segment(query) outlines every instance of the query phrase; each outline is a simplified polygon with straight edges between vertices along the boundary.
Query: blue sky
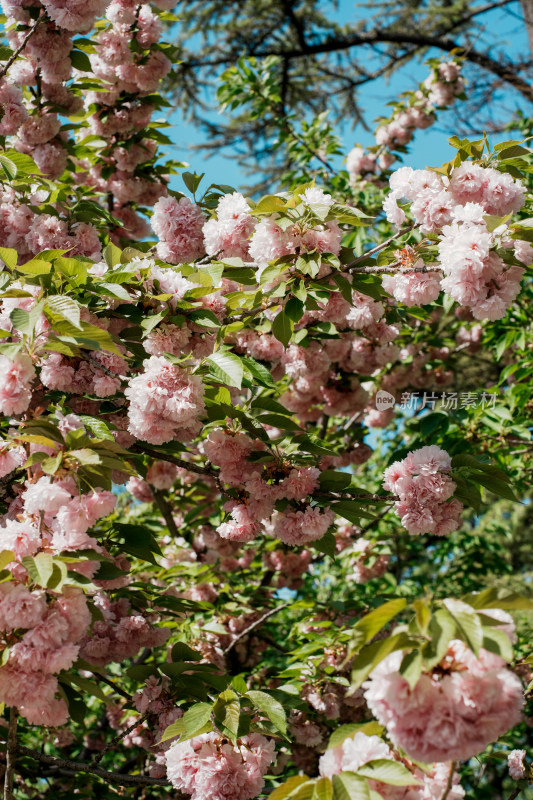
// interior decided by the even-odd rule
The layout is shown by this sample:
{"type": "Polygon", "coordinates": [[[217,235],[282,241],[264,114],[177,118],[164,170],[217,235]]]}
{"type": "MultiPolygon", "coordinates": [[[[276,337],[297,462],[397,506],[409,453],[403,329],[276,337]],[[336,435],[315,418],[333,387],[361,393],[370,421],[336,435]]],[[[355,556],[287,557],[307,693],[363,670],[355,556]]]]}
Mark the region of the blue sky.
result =
{"type": "MultiPolygon", "coordinates": [[[[386,104],[404,90],[414,89],[428,75],[428,69],[423,64],[412,61],[407,67],[394,74],[390,80],[381,79],[362,89],[359,95],[359,102],[366,111],[366,118],[371,130],[366,132],[362,126],[353,129],[349,120],[339,132],[346,154],[356,142],[365,145],[373,144],[373,119],[388,112],[386,104]]],[[[171,156],[190,162],[190,171],[205,172],[210,182],[227,184],[237,187],[249,183],[250,178],[245,176],[234,161],[230,157],[232,151],[222,152],[207,159],[197,152],[190,150],[190,146],[201,141],[201,134],[195,127],[184,121],[180,111],[175,111],[168,117],[173,127],[167,131],[175,144],[171,156]]],[[[484,27],[476,44],[477,49],[483,49],[483,44],[489,37],[493,44],[490,53],[496,59],[499,52],[513,52],[518,60],[521,54],[528,55],[528,42],[523,23],[520,17],[520,7],[518,3],[511,5],[512,14],[499,8],[481,17],[484,27]]],[[[404,163],[414,167],[436,166],[452,157],[453,151],[446,138],[454,134],[452,114],[442,113],[433,127],[424,131],[418,131],[408,156],[404,156],[404,163]]],[[[520,108],[525,101],[505,87],[497,92],[497,105],[508,118],[509,112],[520,108]]],[[[357,8],[356,3],[340,0],[336,18],[345,23],[361,18],[362,10],[357,8]]],[[[183,191],[183,182],[178,178],[173,178],[172,186],[183,191]]],[[[431,51],[428,56],[441,55],[440,51],[431,51]]]]}

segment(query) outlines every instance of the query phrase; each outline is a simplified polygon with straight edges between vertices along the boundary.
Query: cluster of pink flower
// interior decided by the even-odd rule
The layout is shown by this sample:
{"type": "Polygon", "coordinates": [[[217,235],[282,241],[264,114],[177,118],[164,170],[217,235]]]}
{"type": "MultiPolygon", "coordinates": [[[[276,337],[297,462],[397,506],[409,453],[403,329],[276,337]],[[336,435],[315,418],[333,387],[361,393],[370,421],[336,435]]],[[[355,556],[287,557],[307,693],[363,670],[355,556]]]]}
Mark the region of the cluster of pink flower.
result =
{"type": "Polygon", "coordinates": [[[302,586],[303,580],[303,576],[308,570],[311,563],[312,553],[305,549],[299,552],[285,552],[281,550],[276,550],[265,553],[263,561],[266,567],[276,573],[275,584],[278,588],[286,587],[292,589],[298,589],[302,586]]]}
{"type": "MultiPolygon", "coordinates": [[[[103,90],[86,92],[85,102],[90,114],[88,126],[80,126],[80,141],[89,133],[109,139],[102,164],[95,166],[85,159],[77,160],[78,169],[75,180],[106,194],[109,208],[122,223],[111,235],[117,241],[121,238],[141,239],[150,232],[147,223],[137,212],[137,206],[152,206],[166,191],[166,184],[151,167],[157,144],[142,133],[149,124],[154,108],[146,99],[172,67],[170,61],[158,46],[163,24],[148,2],[140,5],[132,0],[115,0],[108,8],[109,26],[98,31],[94,38],[95,52],[90,53],[91,77],[103,81],[103,90]]],[[[60,114],[70,115],[83,109],[83,100],[69,84],[73,68],[70,56],[73,46],[73,34],[88,32],[108,4],[105,0],[28,0],[3,0],[2,7],[8,18],[7,37],[13,49],[24,43],[23,54],[10,66],[9,77],[0,82],[0,98],[4,112],[0,125],[1,134],[14,137],[11,144],[19,151],[30,154],[44,175],[55,180],[65,172],[69,151],[68,133],[61,128],[60,114]],[[36,29],[26,41],[32,20],[30,12],[40,11],[43,16],[36,29]],[[18,86],[34,86],[36,100],[23,96],[18,86]]],[[[30,256],[44,249],[68,249],[71,255],[82,254],[98,260],[101,248],[94,225],[69,220],[64,210],[57,206],[58,215],[37,214],[29,208],[28,200],[7,192],[0,203],[0,239],[3,246],[16,248],[21,256],[30,256]]],[[[159,9],[173,8],[174,0],[153,0],[159,9]]]]}
{"type": "Polygon", "coordinates": [[[172,745],[166,754],[167,774],[174,788],[191,795],[191,800],[250,800],[260,793],[264,784],[263,776],[275,758],[274,741],[256,733],[252,733],[237,740],[236,744],[215,733],[206,733],[182,743],[178,742],[172,745]]]}
{"type": "Polygon", "coordinates": [[[524,761],[526,754],[526,750],[512,750],[508,756],[508,768],[510,777],[514,780],[520,780],[526,777],[527,771],[524,765],[524,761]]]}
{"type": "MultiPolygon", "coordinates": [[[[423,674],[412,689],[399,671],[402,659],[402,652],[392,653],[373,670],[370,680],[364,684],[366,700],[373,714],[386,727],[390,739],[414,758],[424,762],[458,760],[466,760],[484,750],[486,746],[520,721],[523,699],[521,682],[506,666],[505,661],[499,656],[481,648],[478,657],[461,641],[453,640],[440,664],[430,674],[423,674]]],[[[512,618],[505,612],[491,608],[487,613],[502,621],[506,632],[512,627],[512,618]]]]}
{"type": "MultiPolygon", "coordinates": [[[[90,223],[72,221],[69,225],[62,212],[60,217],[45,213],[35,213],[10,187],[0,192],[0,240],[1,246],[17,250],[20,264],[32,256],[46,249],[68,250],[70,256],[80,255],[99,260],[101,253],[101,245],[96,228],[90,223]]],[[[38,192],[29,198],[30,202],[38,205],[42,200],[38,192]]]]}
{"type": "Polygon", "coordinates": [[[77,550],[97,547],[97,541],[88,534],[89,529],[100,518],[111,513],[116,503],[116,497],[110,491],[96,490],[88,494],[80,494],[74,479],[70,476],[60,480],[53,480],[48,476],[42,476],[34,482],[27,483],[25,491],[11,503],[0,527],[0,538],[3,548],[14,551],[17,562],[26,555],[33,555],[43,547],[56,553],[66,550],[77,550]]]}
{"type": "MultiPolygon", "coordinates": [[[[218,203],[216,216],[206,221],[201,209],[187,198],[163,197],[156,203],[151,221],[152,226],[159,239],[157,250],[159,256],[170,263],[177,264],[192,261],[206,253],[211,256],[242,258],[263,266],[270,261],[285,255],[313,251],[339,254],[342,231],[335,220],[302,228],[299,223],[283,228],[278,223],[278,213],[273,213],[258,222],[252,215],[250,206],[240,192],[222,196],[218,203]]],[[[313,204],[332,206],[334,199],[316,186],[305,190],[301,197],[302,202],[312,210],[313,204]]]]}
{"type": "Polygon", "coordinates": [[[161,646],[168,638],[170,633],[167,629],[153,627],[145,616],[139,613],[128,613],[132,610],[127,599],[121,598],[112,603],[105,593],[95,596],[95,603],[103,615],[103,619],[94,622],[90,633],[83,638],[80,644],[82,658],[93,664],[103,666],[113,661],[120,662],[127,658],[131,658],[137,654],[140,649],[161,646]]]}
{"type": "Polygon", "coordinates": [[[12,582],[0,583],[0,627],[3,632],[16,632],[20,629],[27,629],[15,643],[11,643],[7,663],[0,668],[0,700],[8,706],[15,706],[30,724],[52,726],[63,725],[68,719],[68,709],[63,697],[56,697],[58,690],[56,673],[71,667],[78,657],[80,642],[91,622],[91,615],[82,590],[72,587],[65,588],[62,594],[47,605],[45,592],[40,590],[29,591],[23,584],[12,582]]]}
{"type": "MultiPolygon", "coordinates": [[[[525,188],[521,182],[504,173],[467,162],[453,169],[449,180],[429,170],[414,170],[408,167],[399,168],[390,178],[391,192],[383,204],[389,220],[399,226],[405,219],[405,213],[396,202],[403,197],[410,201],[413,218],[423,233],[439,233],[439,263],[435,265],[445,274],[439,283],[437,273],[413,273],[407,276],[400,272],[385,279],[383,285],[396,299],[410,304],[431,302],[437,298],[441,288],[462,306],[469,306],[475,318],[495,320],[501,318],[518,294],[524,269],[516,264],[509,267],[496,251],[496,247],[513,248],[515,259],[527,265],[533,261],[533,249],[528,242],[510,239],[506,222],[490,232],[484,216],[489,215],[503,218],[519,210],[525,202],[525,188]]],[[[423,266],[422,260],[417,260],[413,266],[423,266]]]]}
{"type": "MultiPolygon", "coordinates": [[[[370,789],[386,800],[441,800],[445,795],[448,800],[460,800],[466,795],[459,783],[459,775],[453,771],[453,764],[438,763],[431,766],[430,771],[423,771],[413,764],[408,766],[413,775],[413,786],[396,786],[376,780],[369,780],[370,789]],[[449,782],[451,770],[454,774],[449,782]]],[[[375,735],[368,735],[360,731],[353,736],[345,739],[342,743],[328,749],[320,759],[319,766],[320,774],[325,777],[332,777],[343,772],[354,772],[367,763],[378,760],[400,760],[384,741],[375,735]]],[[[402,759],[404,766],[406,762],[402,759]]]]}
{"type": "Polygon", "coordinates": [[[348,580],[352,580],[358,584],[364,584],[376,577],[380,577],[387,571],[389,564],[389,557],[384,554],[378,554],[374,553],[374,544],[370,541],[360,536],[356,541],[349,549],[351,573],[347,577],[348,580]]]}
{"type": "MultiPolygon", "coordinates": [[[[104,82],[105,91],[92,91],[87,94],[85,105],[93,112],[88,121],[90,133],[103,137],[110,142],[105,154],[105,164],[88,167],[87,183],[111,197],[111,213],[124,224],[113,232],[113,238],[140,239],[149,234],[149,226],[137,211],[138,207],[152,206],[166,194],[166,182],[152,170],[151,164],[156,150],[156,142],[142,134],[148,126],[155,107],[145,98],[156,91],[160,81],[171,70],[171,62],[157,45],[164,26],[148,2],[141,5],[133,0],[113,0],[105,12],[111,25],[98,32],[95,38],[95,53],[90,55],[91,67],[95,76],[104,82]]],[[[173,8],[174,3],[166,0],[153,0],[159,9],[173,8]]]]}
{"type": "Polygon", "coordinates": [[[263,531],[271,534],[286,544],[302,545],[322,537],[335,520],[335,514],[328,508],[322,509],[308,504],[307,499],[317,487],[320,471],[314,467],[294,467],[285,464],[269,465],[254,464],[247,459],[252,451],[265,447],[259,442],[255,442],[245,434],[216,429],[210,433],[204,444],[204,451],[211,463],[220,468],[220,481],[245,491],[247,496],[241,503],[230,499],[223,508],[231,514],[230,520],[221,524],[217,529],[220,536],[236,541],[249,542],[263,531]],[[276,501],[283,499],[295,502],[297,506],[288,505],[283,512],[274,510],[276,501]]]}
{"type": "Polygon", "coordinates": [[[67,113],[73,113],[81,108],[81,101],[63,85],[71,77],[72,65],[70,55],[73,46],[72,33],[90,29],[98,16],[103,12],[106,3],[100,0],[84,3],[51,2],[4,0],[1,5],[8,18],[7,38],[12,48],[20,47],[27,36],[29,27],[32,23],[31,11],[37,11],[46,16],[24,46],[23,56],[12,65],[9,72],[10,87],[6,98],[10,104],[5,133],[18,136],[13,142],[14,147],[21,152],[30,154],[44,174],[51,178],[58,178],[65,170],[67,163],[66,135],[60,131],[61,125],[57,109],[67,113]],[[28,97],[27,106],[22,109],[16,105],[16,88],[10,84],[21,86],[34,86],[42,100],[31,105],[28,97]]]}
{"type": "MultiPolygon", "coordinates": [[[[167,727],[183,716],[183,710],[175,705],[175,697],[170,690],[168,678],[158,678],[152,676],[145,681],[145,686],[134,695],[133,702],[139,713],[148,717],[125,736],[123,740],[126,747],[140,747],[146,750],[155,758],[150,768],[151,777],[162,778],[166,775],[165,762],[165,753],[172,744],[174,740],[160,741],[167,727]]],[[[108,711],[108,718],[111,726],[120,733],[135,723],[135,717],[131,715],[124,716],[124,707],[116,706],[108,711]]]]}
{"type": "Polygon", "coordinates": [[[155,444],[161,444],[174,439],[186,441],[197,435],[201,428],[200,418],[204,411],[203,393],[204,389],[201,379],[174,365],[161,356],[152,356],[144,362],[144,369],[142,373],[132,378],[124,393],[129,401],[129,430],[137,438],[155,444]]]}
{"type": "Polygon", "coordinates": [[[413,451],[403,460],[395,462],[385,470],[383,487],[400,498],[395,502],[395,508],[401,519],[402,524],[410,534],[432,533],[441,536],[446,535],[459,528],[463,506],[453,495],[457,484],[450,478],[451,466],[451,458],[447,452],[436,446],[432,445],[413,451]]]}
{"type": "Polygon", "coordinates": [[[412,140],[417,129],[426,129],[436,121],[435,108],[450,107],[464,90],[464,83],[460,75],[460,66],[455,60],[438,64],[417,90],[408,93],[409,99],[396,107],[392,117],[387,121],[380,124],[375,133],[376,146],[367,152],[360,146],[354,147],[347,156],[347,167],[352,184],[356,185],[364,175],[372,175],[390,167],[397,157],[393,152],[400,147],[404,147],[412,140]]]}

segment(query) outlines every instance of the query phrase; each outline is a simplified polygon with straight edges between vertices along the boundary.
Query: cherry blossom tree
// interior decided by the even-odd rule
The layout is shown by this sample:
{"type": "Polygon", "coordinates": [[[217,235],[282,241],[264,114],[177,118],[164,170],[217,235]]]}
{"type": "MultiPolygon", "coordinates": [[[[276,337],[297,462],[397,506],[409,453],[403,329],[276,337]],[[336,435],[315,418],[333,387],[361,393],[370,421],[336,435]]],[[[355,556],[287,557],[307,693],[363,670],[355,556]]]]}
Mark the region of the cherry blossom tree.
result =
{"type": "MultiPolygon", "coordinates": [[[[346,153],[347,170],[334,171],[327,158],[339,145],[325,121],[280,117],[280,146],[290,150],[294,167],[269,194],[254,200],[233,187],[213,184],[164,156],[166,123],[154,116],[168,105],[158,90],[180,56],[163,38],[165,26],[177,23],[170,0],[139,4],[124,0],[3,0],[6,44],[0,52],[0,183],[0,504],[0,701],[2,705],[4,798],[190,797],[194,800],[314,800],[438,800],[526,794],[531,781],[528,640],[532,602],[526,594],[532,553],[522,538],[530,529],[531,398],[531,153],[524,119],[524,141],[450,140],[458,152],[451,162],[419,171],[399,165],[408,144],[441,110],[465,98],[460,57],[428,62],[428,78],[378,122],[375,146],[346,153]]],[[[226,72],[219,93],[222,106],[254,116],[277,104],[274,60],[241,60],[226,72]]]]}

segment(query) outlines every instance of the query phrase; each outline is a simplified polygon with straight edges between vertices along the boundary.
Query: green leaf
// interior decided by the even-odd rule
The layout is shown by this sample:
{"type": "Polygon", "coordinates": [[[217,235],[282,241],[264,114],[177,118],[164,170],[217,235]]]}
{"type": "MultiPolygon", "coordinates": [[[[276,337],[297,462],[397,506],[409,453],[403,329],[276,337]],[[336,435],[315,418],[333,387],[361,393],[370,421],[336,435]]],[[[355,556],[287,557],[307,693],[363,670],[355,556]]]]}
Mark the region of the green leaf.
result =
{"type": "Polygon", "coordinates": [[[253,210],[254,215],[261,214],[271,214],[275,212],[285,210],[286,206],[285,201],[280,197],[272,195],[267,195],[260,199],[253,210]]]}
{"type": "Polygon", "coordinates": [[[10,563],[14,561],[15,557],[13,551],[9,550],[2,550],[0,553],[0,570],[2,570],[10,563]]]}
{"type": "Polygon", "coordinates": [[[87,54],[76,48],[72,48],[69,54],[70,59],[73,67],[81,72],[92,72],[91,62],[87,54]]]}
{"type": "Polygon", "coordinates": [[[202,655],[197,651],[193,650],[190,646],[183,642],[177,642],[172,648],[171,655],[172,661],[198,661],[202,659],[202,655]]]}
{"type": "Polygon", "coordinates": [[[442,601],[446,610],[451,616],[455,622],[457,634],[470,648],[473,652],[477,655],[482,644],[483,636],[483,632],[480,620],[474,609],[462,601],[448,598],[442,601]]]}
{"type": "Polygon", "coordinates": [[[255,690],[251,690],[247,692],[246,697],[250,699],[254,706],[260,710],[276,727],[280,732],[286,735],[287,729],[286,715],[283,706],[274,698],[266,692],[255,690]]]}
{"type": "Polygon", "coordinates": [[[210,364],[210,370],[212,375],[226,384],[240,389],[242,385],[242,381],[244,373],[244,366],[240,357],[233,353],[226,351],[217,351],[205,359],[210,364]]]}
{"type": "Polygon", "coordinates": [[[451,639],[454,638],[456,627],[455,621],[447,611],[443,609],[438,609],[431,619],[428,628],[428,633],[432,640],[423,646],[422,651],[426,671],[430,670],[440,662],[446,653],[451,639]]]}
{"type": "Polygon", "coordinates": [[[304,305],[300,300],[295,297],[290,297],[288,301],[286,302],[284,310],[286,315],[295,323],[299,322],[303,315],[305,310],[304,305]]]}
{"type": "Polygon", "coordinates": [[[100,419],[85,415],[80,415],[80,418],[87,430],[99,439],[104,439],[114,441],[114,438],[106,423],[100,419]]]}
{"type": "Polygon", "coordinates": [[[182,717],[185,729],[188,734],[192,735],[210,721],[213,706],[208,703],[197,703],[189,708],[182,717]]]}
{"type": "Polygon", "coordinates": [[[321,777],[316,780],[312,797],[312,800],[332,800],[333,796],[333,788],[331,779],[326,777],[321,777]]]}
{"type": "Polygon", "coordinates": [[[235,739],[237,738],[240,720],[240,702],[236,693],[232,689],[227,689],[220,694],[214,706],[213,710],[218,727],[222,726],[223,731],[235,739]]]}
{"type": "Polygon", "coordinates": [[[367,780],[361,776],[351,772],[343,772],[333,777],[334,800],[370,800],[370,791],[367,780]]]}
{"type": "Polygon", "coordinates": [[[29,275],[45,275],[51,273],[52,265],[48,261],[38,258],[34,258],[29,261],[17,267],[18,272],[29,275]]]}
{"type": "Polygon", "coordinates": [[[54,567],[53,558],[51,554],[47,553],[38,553],[35,557],[26,556],[22,558],[22,562],[34,582],[43,587],[47,586],[48,582],[52,575],[54,567]]]}
{"type": "Polygon", "coordinates": [[[361,732],[368,736],[376,735],[380,736],[385,728],[376,721],[370,721],[372,722],[358,723],[348,723],[337,728],[331,735],[328,744],[328,749],[340,745],[345,739],[353,737],[357,732],[361,732]]]}
{"type": "Polygon", "coordinates": [[[478,483],[491,492],[496,495],[512,501],[519,502],[519,500],[513,491],[507,483],[491,475],[475,473],[477,474],[472,475],[472,480],[478,483]]]}
{"type": "Polygon", "coordinates": [[[345,489],[350,485],[352,476],[348,473],[328,469],[320,473],[319,480],[320,488],[327,490],[336,492],[345,489]]]}
{"type": "Polygon", "coordinates": [[[321,538],[312,542],[312,547],[319,552],[323,553],[331,558],[335,558],[336,548],[336,539],[334,534],[330,532],[326,532],[321,538]]]}
{"type": "MultiPolygon", "coordinates": [[[[291,776],[285,783],[284,783],[272,791],[268,796],[268,800],[291,800],[295,800],[295,793],[306,784],[310,785],[310,793],[306,796],[310,799],[312,797],[314,786],[314,781],[310,780],[308,776],[304,775],[291,776]]],[[[303,795],[299,796],[299,800],[304,800],[305,791],[303,795]]]]}
{"type": "Polygon", "coordinates": [[[353,646],[357,648],[362,644],[366,644],[369,641],[389,622],[403,610],[407,605],[407,600],[404,598],[399,598],[387,602],[363,617],[356,624],[353,629],[354,635],[354,641],[353,646]]]}
{"type": "Polygon", "coordinates": [[[64,275],[78,285],[86,284],[87,278],[87,263],[74,258],[61,256],[54,259],[54,268],[60,273],[64,275]]]}
{"type": "Polygon", "coordinates": [[[164,742],[177,736],[182,736],[185,732],[185,726],[184,719],[182,718],[176,721],[166,728],[159,742],[164,742]]]}
{"type": "Polygon", "coordinates": [[[16,250],[11,248],[0,247],[0,257],[6,266],[11,269],[15,269],[17,265],[17,261],[18,255],[16,250]]]}
{"type": "Polygon", "coordinates": [[[188,313],[189,320],[203,327],[210,328],[220,328],[220,322],[214,313],[206,309],[195,309],[188,313]]]}
{"type": "Polygon", "coordinates": [[[483,632],[482,647],[486,650],[502,657],[505,661],[510,662],[513,660],[513,652],[510,640],[506,632],[493,627],[483,627],[483,632]]]}
{"type": "Polygon", "coordinates": [[[80,321],[80,306],[75,300],[65,295],[56,295],[54,296],[49,296],[46,301],[46,307],[50,310],[57,316],[68,321],[77,328],[81,330],[80,321]]]}
{"type": "Polygon", "coordinates": [[[386,656],[395,651],[405,649],[411,649],[416,645],[416,641],[412,639],[405,633],[401,632],[366,646],[361,651],[357,656],[353,663],[352,674],[352,690],[359,688],[373,670],[386,656]]]}
{"type": "Polygon", "coordinates": [[[0,164],[4,173],[8,180],[14,180],[17,175],[17,168],[14,162],[6,156],[0,153],[0,164]]]}
{"type": "Polygon", "coordinates": [[[370,761],[359,767],[356,774],[364,777],[391,785],[398,786],[406,786],[415,785],[420,783],[407,768],[400,762],[390,759],[376,759],[370,761]]]}
{"type": "Polygon", "coordinates": [[[35,161],[28,155],[9,148],[4,154],[16,168],[18,177],[20,178],[22,174],[37,175],[41,174],[41,172],[35,161]]]}
{"type": "Polygon", "coordinates": [[[275,318],[272,324],[272,332],[276,339],[282,343],[286,347],[290,341],[294,328],[294,324],[292,320],[285,311],[281,310],[275,318]]]}
{"type": "Polygon", "coordinates": [[[412,690],[416,685],[421,675],[423,667],[423,659],[422,654],[418,649],[407,654],[402,660],[400,668],[400,672],[409,685],[412,690]]]}
{"type": "Polygon", "coordinates": [[[250,357],[243,357],[242,360],[246,368],[256,380],[259,384],[269,388],[275,388],[276,385],[273,380],[270,372],[267,367],[250,357]]]}

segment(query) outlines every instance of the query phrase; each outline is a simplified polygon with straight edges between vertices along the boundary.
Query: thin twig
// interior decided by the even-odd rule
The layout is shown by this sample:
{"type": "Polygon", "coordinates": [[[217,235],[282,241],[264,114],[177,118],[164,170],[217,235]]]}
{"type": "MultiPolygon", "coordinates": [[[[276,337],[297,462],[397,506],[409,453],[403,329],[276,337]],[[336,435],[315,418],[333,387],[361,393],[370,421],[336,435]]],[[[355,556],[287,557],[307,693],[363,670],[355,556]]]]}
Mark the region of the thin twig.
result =
{"type": "Polygon", "coordinates": [[[150,713],[147,712],[132,723],[129,727],[113,738],[93,760],[94,765],[99,764],[106,752],[113,748],[126,736],[137,727],[143,723],[148,717],[150,713]]]}
{"type": "Polygon", "coordinates": [[[25,48],[27,44],[39,25],[47,16],[46,12],[43,10],[38,18],[34,23],[17,49],[13,53],[4,66],[0,71],[0,79],[6,75],[9,69],[14,62],[25,48]]]}
{"type": "Polygon", "coordinates": [[[222,652],[225,656],[233,650],[238,641],[239,641],[265,622],[269,618],[291,605],[291,603],[286,603],[271,609],[270,609],[257,620],[249,625],[249,626],[239,633],[226,649],[222,652]]]}
{"type": "Polygon", "coordinates": [[[17,747],[17,726],[18,712],[16,708],[12,706],[10,710],[6,755],[6,769],[4,777],[4,792],[3,796],[4,800],[16,800],[13,792],[14,778],[15,772],[14,772],[17,747]]]}
{"type": "Polygon", "coordinates": [[[450,768],[445,790],[442,796],[442,800],[447,800],[447,799],[452,788],[453,783],[453,779],[455,768],[455,762],[452,761],[450,764],[450,768]]]}
{"type": "Polygon", "coordinates": [[[111,680],[105,676],[98,672],[92,670],[92,674],[100,681],[104,682],[118,694],[125,698],[127,700],[131,702],[132,696],[111,680]]]}
{"type": "Polygon", "coordinates": [[[418,224],[414,223],[406,228],[398,230],[396,233],[380,244],[377,245],[353,261],[346,265],[347,270],[351,268],[385,248],[396,239],[403,235],[412,231],[418,224]]]}

